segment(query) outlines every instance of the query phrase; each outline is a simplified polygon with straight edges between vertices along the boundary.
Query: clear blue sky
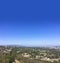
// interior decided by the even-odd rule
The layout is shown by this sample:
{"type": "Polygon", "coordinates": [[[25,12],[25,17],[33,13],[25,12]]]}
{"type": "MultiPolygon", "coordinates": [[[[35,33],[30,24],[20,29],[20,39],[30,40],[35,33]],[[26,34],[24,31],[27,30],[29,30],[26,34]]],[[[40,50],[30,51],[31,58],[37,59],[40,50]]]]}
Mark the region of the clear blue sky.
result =
{"type": "Polygon", "coordinates": [[[53,0],[21,0],[23,1],[17,0],[12,0],[14,1],[10,0],[9,1],[7,0],[3,0],[1,1],[0,2],[0,45],[8,45],[12,44],[13,46],[13,44],[18,45],[33,46],[43,46],[56,45],[60,45],[60,5],[59,0],[58,1],[56,0],[51,1],[53,0]]]}

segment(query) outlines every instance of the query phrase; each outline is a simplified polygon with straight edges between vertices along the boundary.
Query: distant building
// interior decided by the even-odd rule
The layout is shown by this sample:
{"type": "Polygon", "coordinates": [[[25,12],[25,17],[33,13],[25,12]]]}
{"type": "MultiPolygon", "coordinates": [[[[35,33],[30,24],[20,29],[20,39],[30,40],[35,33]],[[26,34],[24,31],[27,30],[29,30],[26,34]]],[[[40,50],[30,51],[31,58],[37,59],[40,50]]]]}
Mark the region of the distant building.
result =
{"type": "Polygon", "coordinates": [[[41,56],[36,55],[36,58],[34,59],[39,59],[41,56]]]}
{"type": "Polygon", "coordinates": [[[27,53],[23,53],[22,56],[28,58],[31,56],[31,55],[27,53]]]}

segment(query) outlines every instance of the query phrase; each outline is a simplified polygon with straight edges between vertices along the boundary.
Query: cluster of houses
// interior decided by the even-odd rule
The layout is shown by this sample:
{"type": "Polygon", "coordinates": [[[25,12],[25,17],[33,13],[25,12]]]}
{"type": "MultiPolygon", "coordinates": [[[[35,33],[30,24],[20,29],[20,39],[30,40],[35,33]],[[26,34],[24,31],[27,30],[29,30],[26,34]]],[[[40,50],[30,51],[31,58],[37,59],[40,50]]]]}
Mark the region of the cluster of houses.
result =
{"type": "MultiPolygon", "coordinates": [[[[35,59],[39,59],[43,61],[47,61],[51,62],[58,61],[56,62],[60,61],[60,58],[57,58],[51,59],[47,57],[41,56],[36,55],[35,58],[35,59]]],[[[34,58],[31,58],[31,55],[27,53],[23,53],[22,55],[23,57],[32,59],[34,58]]]]}
{"type": "Polygon", "coordinates": [[[57,58],[51,59],[47,57],[42,58],[40,59],[44,61],[49,61],[51,62],[58,61],[56,62],[60,61],[60,58],[57,58]]]}
{"type": "Polygon", "coordinates": [[[9,49],[5,48],[1,48],[0,51],[2,53],[10,53],[12,50],[12,48],[9,49]]]}

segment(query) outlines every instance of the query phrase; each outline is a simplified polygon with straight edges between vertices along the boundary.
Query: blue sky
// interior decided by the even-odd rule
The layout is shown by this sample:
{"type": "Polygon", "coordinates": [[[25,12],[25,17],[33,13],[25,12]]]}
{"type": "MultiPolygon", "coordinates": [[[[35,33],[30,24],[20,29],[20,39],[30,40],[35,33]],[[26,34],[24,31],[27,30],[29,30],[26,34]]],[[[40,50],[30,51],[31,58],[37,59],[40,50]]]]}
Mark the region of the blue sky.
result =
{"type": "Polygon", "coordinates": [[[18,45],[33,46],[43,46],[56,45],[60,45],[60,8],[59,10],[60,5],[59,0],[58,1],[54,0],[53,1],[51,0],[50,1],[46,0],[39,0],[41,1],[37,0],[39,1],[35,0],[33,0],[27,1],[29,0],[18,1],[20,0],[16,1],[16,0],[11,1],[5,0],[6,1],[1,1],[0,4],[0,45],[8,45],[12,44],[13,46],[13,44],[18,45]]]}

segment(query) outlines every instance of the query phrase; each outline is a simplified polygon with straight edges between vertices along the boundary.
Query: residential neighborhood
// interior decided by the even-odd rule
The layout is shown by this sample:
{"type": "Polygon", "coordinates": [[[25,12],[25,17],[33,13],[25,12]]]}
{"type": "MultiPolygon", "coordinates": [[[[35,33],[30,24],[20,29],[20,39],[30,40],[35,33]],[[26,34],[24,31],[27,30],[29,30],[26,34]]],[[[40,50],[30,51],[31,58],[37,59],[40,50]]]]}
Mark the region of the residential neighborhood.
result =
{"type": "Polygon", "coordinates": [[[47,63],[45,62],[50,63],[48,62],[53,63],[55,62],[58,63],[60,62],[60,50],[59,50],[55,48],[56,49],[52,48],[53,49],[41,47],[40,48],[34,47],[19,47],[13,46],[15,47],[9,46],[6,47],[4,46],[1,47],[0,45],[0,63],[17,63],[15,62],[20,63],[18,62],[23,63],[28,63],[26,62],[31,63],[47,63]],[[4,61],[3,62],[3,60],[4,60],[4,61]]]}

